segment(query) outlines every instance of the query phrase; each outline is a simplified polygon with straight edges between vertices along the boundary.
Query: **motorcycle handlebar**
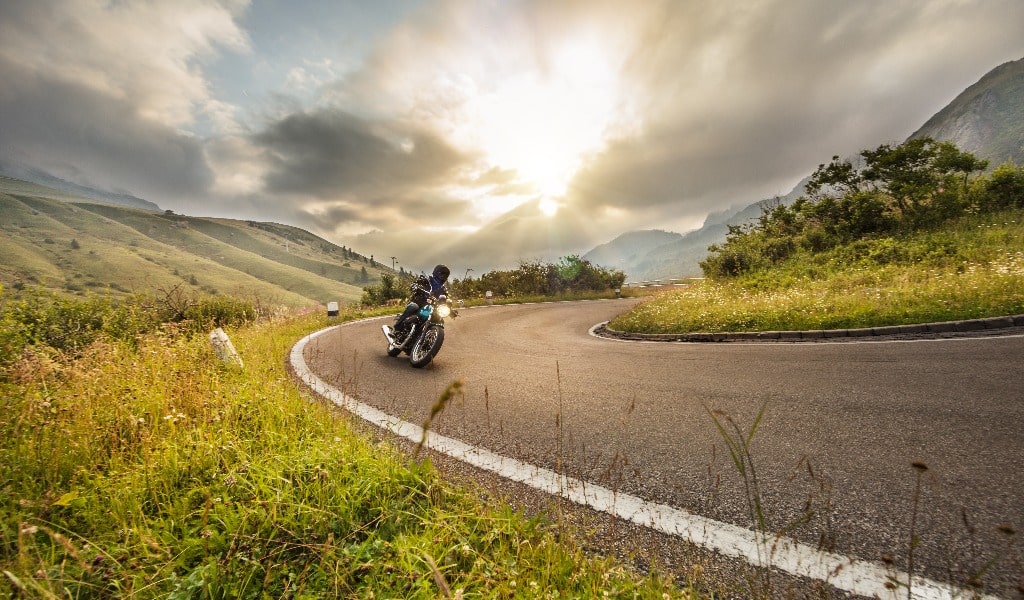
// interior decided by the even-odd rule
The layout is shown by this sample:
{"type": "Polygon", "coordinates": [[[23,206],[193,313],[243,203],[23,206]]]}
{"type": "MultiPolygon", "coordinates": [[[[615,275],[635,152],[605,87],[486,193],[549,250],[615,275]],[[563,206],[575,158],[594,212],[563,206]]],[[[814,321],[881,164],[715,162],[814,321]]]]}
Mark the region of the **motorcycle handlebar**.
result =
{"type": "MultiPolygon", "coordinates": [[[[413,293],[420,292],[427,294],[430,297],[435,297],[431,294],[431,290],[415,283],[410,285],[410,289],[413,293]]],[[[458,302],[449,294],[447,297],[450,302],[458,302]]]]}

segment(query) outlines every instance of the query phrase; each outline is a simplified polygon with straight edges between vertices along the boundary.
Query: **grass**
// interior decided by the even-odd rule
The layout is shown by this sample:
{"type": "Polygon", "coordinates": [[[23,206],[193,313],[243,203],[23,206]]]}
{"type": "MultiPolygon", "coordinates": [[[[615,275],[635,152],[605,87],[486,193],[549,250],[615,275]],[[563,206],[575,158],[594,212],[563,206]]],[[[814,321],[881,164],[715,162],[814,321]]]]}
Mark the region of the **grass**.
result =
{"type": "Polygon", "coordinates": [[[202,335],[192,339],[169,332],[150,335],[132,345],[100,340],[73,361],[42,349],[24,354],[5,377],[0,429],[0,596],[175,598],[238,597],[431,597],[655,598],[688,596],[658,574],[642,575],[610,559],[589,556],[569,538],[557,534],[552,524],[479,499],[471,490],[445,483],[428,461],[413,460],[360,432],[329,408],[301,395],[281,359],[297,338],[329,324],[324,316],[306,316],[230,330],[233,343],[245,359],[245,370],[219,365],[202,335]]]}
{"type": "Polygon", "coordinates": [[[946,229],[904,236],[863,240],[821,254],[801,253],[775,269],[728,280],[706,280],[676,292],[664,293],[609,322],[611,328],[624,331],[658,333],[838,329],[944,321],[1024,314],[1024,211],[1018,211],[967,218],[946,229]]]}
{"type": "Polygon", "coordinates": [[[343,302],[358,301],[362,294],[361,269],[365,266],[369,283],[378,280],[382,268],[355,258],[347,259],[341,248],[304,231],[279,225],[221,219],[189,217],[86,202],[64,202],[46,197],[30,186],[19,186],[17,180],[0,180],[0,251],[5,259],[0,266],[0,283],[9,288],[19,285],[36,285],[80,295],[92,290],[124,298],[128,293],[170,288],[183,281],[208,294],[260,297],[295,309],[332,300],[343,302]]]}

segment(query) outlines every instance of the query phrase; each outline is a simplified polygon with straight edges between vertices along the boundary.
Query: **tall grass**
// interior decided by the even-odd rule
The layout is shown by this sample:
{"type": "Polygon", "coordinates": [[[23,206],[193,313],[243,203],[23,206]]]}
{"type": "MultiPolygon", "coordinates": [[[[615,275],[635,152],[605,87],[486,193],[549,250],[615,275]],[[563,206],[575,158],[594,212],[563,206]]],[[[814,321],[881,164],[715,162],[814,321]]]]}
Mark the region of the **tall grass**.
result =
{"type": "Polygon", "coordinates": [[[297,338],[326,324],[322,317],[311,316],[229,330],[235,346],[245,358],[245,371],[218,363],[203,337],[189,337],[166,331],[148,334],[133,344],[100,337],[70,361],[42,353],[27,353],[6,368],[0,431],[0,596],[173,598],[300,597],[547,597],[558,598],[623,597],[660,598],[687,595],[661,576],[638,574],[610,559],[588,557],[572,540],[557,538],[548,522],[480,501],[472,492],[446,483],[428,461],[415,461],[353,429],[344,417],[300,394],[286,370],[283,357],[297,338]]]}
{"type": "Polygon", "coordinates": [[[803,252],[772,269],[730,279],[707,280],[675,293],[664,294],[611,321],[610,327],[619,330],[652,333],[799,330],[868,327],[989,317],[1024,313],[1024,211],[1017,211],[966,218],[946,229],[903,236],[867,239],[819,253],[803,252]]]}

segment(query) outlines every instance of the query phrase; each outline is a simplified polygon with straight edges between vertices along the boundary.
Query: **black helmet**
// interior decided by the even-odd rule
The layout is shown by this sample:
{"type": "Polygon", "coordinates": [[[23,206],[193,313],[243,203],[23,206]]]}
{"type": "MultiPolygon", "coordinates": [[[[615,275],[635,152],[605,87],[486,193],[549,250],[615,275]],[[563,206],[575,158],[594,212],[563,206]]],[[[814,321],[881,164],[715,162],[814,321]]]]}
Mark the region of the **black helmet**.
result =
{"type": "Polygon", "coordinates": [[[442,264],[438,264],[433,270],[433,276],[437,279],[441,281],[442,283],[446,282],[450,274],[450,269],[446,266],[442,264]]]}

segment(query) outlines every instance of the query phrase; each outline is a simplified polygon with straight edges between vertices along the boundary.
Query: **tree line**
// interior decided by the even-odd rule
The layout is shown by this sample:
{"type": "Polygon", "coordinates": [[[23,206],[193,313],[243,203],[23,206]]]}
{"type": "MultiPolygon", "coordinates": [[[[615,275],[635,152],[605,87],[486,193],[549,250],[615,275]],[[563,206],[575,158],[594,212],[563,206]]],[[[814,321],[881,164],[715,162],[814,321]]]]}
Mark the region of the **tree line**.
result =
{"type": "Polygon", "coordinates": [[[950,142],[938,142],[928,137],[910,140],[900,145],[883,144],[872,150],[863,150],[855,161],[834,156],[830,163],[819,165],[804,188],[806,193],[788,206],[778,201],[766,203],[761,216],[751,223],[729,226],[725,243],[709,246],[709,256],[699,264],[707,277],[731,277],[771,267],[800,251],[819,252],[863,238],[896,234],[936,227],[961,216],[1024,207],[1024,169],[1009,161],[986,173],[989,164],[950,142]]]}
{"type": "MultiPolygon", "coordinates": [[[[493,270],[477,278],[466,277],[462,279],[453,278],[448,286],[455,297],[464,299],[481,298],[489,291],[496,297],[517,298],[536,296],[555,296],[578,293],[597,292],[620,288],[626,279],[622,271],[602,267],[575,255],[569,255],[552,264],[540,261],[523,262],[514,270],[493,270]]],[[[362,303],[366,305],[380,305],[392,300],[401,300],[409,297],[409,286],[416,278],[410,273],[404,273],[398,277],[386,273],[381,276],[381,284],[364,288],[362,303]]]]}

